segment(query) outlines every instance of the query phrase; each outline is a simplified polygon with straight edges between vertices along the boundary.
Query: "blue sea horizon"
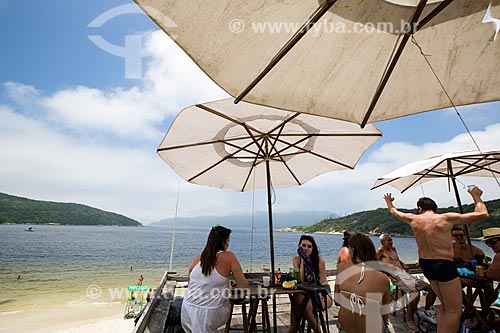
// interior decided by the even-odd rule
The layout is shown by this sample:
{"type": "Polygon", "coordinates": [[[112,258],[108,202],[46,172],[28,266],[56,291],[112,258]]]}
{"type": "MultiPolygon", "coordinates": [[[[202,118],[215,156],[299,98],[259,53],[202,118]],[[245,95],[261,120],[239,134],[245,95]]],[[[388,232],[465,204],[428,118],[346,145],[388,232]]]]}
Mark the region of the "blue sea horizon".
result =
{"type": "MultiPolygon", "coordinates": [[[[173,232],[173,228],[152,226],[138,227],[86,226],[59,226],[35,225],[36,232],[25,232],[26,225],[0,225],[0,232],[2,236],[0,251],[0,281],[5,299],[0,300],[0,312],[11,311],[27,307],[75,302],[87,303],[124,301],[127,296],[127,285],[136,285],[139,275],[144,275],[144,284],[155,289],[169,265],[173,232]]],[[[240,261],[244,271],[261,271],[262,264],[270,268],[269,243],[269,232],[265,229],[232,228],[231,240],[229,250],[234,252],[240,261]]],[[[177,226],[175,234],[173,260],[171,270],[185,275],[189,265],[197,254],[203,250],[210,227],[189,227],[177,226]]],[[[301,233],[288,232],[274,232],[275,256],[275,267],[287,272],[296,251],[301,233]]],[[[327,269],[335,268],[337,254],[342,245],[342,235],[334,234],[310,234],[315,237],[320,250],[320,254],[325,260],[327,269]]],[[[401,259],[408,264],[414,262],[418,259],[416,243],[412,237],[392,237],[401,259]]],[[[488,255],[492,255],[491,250],[481,242],[473,241],[474,245],[481,247],[488,255]]],[[[376,247],[380,246],[378,236],[370,236],[376,247]]]]}

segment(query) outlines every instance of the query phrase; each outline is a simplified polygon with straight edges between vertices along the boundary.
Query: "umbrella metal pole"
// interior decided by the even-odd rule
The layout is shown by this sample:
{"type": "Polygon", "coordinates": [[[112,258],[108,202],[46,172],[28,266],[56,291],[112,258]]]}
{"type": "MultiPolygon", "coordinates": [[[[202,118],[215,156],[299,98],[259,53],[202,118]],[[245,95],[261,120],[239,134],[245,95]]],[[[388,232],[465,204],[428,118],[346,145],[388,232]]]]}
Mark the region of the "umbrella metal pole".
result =
{"type": "MultiPolygon", "coordinates": [[[[273,227],[272,211],[271,184],[270,168],[269,164],[268,147],[268,142],[269,141],[265,140],[266,154],[265,162],[266,168],[267,195],[268,205],[268,213],[269,231],[270,245],[271,267],[271,285],[275,285],[274,280],[275,267],[274,252],[273,227]]],[[[273,327],[274,333],[277,333],[277,327],[276,304],[276,296],[273,292],[273,327]]]]}
{"type": "MultiPolygon", "coordinates": [[[[449,178],[451,178],[455,194],[456,199],[460,214],[463,214],[463,210],[458,190],[456,183],[455,177],[453,175],[449,178]]],[[[473,258],[473,254],[472,245],[471,243],[469,231],[467,225],[463,225],[470,254],[471,258],[473,258]]],[[[451,169],[451,162],[452,161],[448,160],[448,167],[450,171],[451,169]]],[[[452,173],[452,171],[449,172],[452,173]]]]}

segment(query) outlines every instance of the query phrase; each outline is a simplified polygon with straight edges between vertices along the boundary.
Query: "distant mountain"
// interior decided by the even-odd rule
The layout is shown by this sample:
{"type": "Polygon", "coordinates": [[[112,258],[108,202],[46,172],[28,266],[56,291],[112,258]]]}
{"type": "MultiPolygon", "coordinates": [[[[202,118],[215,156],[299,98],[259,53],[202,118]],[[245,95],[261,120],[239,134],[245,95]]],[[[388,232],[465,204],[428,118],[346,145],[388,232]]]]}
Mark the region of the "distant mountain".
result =
{"type": "Polygon", "coordinates": [[[137,221],[122,215],[101,210],[80,204],[43,201],[34,200],[0,193],[0,224],[47,224],[51,223],[65,225],[108,225],[131,226],[143,226],[137,221]]]}
{"type": "MultiPolygon", "coordinates": [[[[306,232],[341,232],[347,229],[355,229],[360,232],[377,234],[384,233],[390,233],[394,235],[407,236],[413,236],[413,232],[408,224],[403,223],[392,216],[387,208],[377,208],[379,209],[359,212],[343,217],[325,219],[310,226],[295,226],[291,228],[297,231],[306,232]]],[[[471,237],[476,238],[482,237],[482,230],[491,227],[498,227],[500,224],[500,199],[486,201],[485,203],[491,216],[485,221],[468,225],[469,232],[471,237]]],[[[438,213],[449,212],[458,212],[458,207],[450,207],[446,208],[438,209],[438,213]]],[[[463,205],[464,212],[470,212],[474,210],[474,204],[463,205]]],[[[416,213],[416,209],[410,210],[397,208],[403,212],[407,212],[416,213]]]]}
{"type": "MultiPolygon", "coordinates": [[[[252,227],[252,215],[228,215],[226,216],[211,216],[189,217],[177,217],[176,225],[181,226],[194,226],[198,227],[207,226],[212,226],[217,224],[232,228],[245,227],[252,227]]],[[[273,213],[273,225],[275,229],[293,225],[310,225],[322,219],[336,217],[336,215],[330,212],[324,211],[293,211],[295,212],[283,213],[273,213]]],[[[257,228],[267,228],[268,224],[268,217],[267,212],[259,211],[254,214],[254,226],[257,228]]],[[[152,226],[172,226],[174,218],[168,218],[149,224],[152,226]]]]}

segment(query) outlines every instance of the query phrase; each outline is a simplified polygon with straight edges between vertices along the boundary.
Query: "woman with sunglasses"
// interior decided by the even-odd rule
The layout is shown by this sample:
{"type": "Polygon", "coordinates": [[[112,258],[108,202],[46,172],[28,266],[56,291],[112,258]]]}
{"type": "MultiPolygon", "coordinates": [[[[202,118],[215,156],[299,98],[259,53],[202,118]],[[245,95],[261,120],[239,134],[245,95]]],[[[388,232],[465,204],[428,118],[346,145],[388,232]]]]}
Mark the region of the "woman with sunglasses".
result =
{"type": "MultiPolygon", "coordinates": [[[[322,286],[326,289],[326,293],[320,295],[316,302],[319,304],[313,304],[310,298],[308,301],[304,315],[310,326],[314,332],[318,332],[318,321],[314,313],[314,306],[320,307],[323,310],[332,306],[332,293],[325,274],[325,261],[319,254],[319,249],[313,237],[306,235],[301,235],[297,250],[298,255],[294,257],[292,262],[294,269],[299,269],[300,273],[300,278],[302,282],[306,282],[322,286]]],[[[300,294],[295,294],[294,296],[297,305],[299,309],[304,301],[304,295],[300,294]]]]}

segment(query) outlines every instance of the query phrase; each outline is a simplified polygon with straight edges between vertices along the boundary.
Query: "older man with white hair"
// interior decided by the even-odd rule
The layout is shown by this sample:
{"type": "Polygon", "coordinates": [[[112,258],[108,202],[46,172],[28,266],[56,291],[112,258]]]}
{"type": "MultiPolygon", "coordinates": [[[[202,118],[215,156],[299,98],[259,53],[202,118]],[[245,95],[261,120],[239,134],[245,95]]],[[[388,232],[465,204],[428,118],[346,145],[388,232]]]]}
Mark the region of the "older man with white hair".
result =
{"type": "MultiPolygon", "coordinates": [[[[431,285],[422,280],[414,278],[407,284],[408,280],[402,279],[400,275],[390,275],[391,282],[405,292],[411,295],[411,300],[408,306],[407,324],[409,329],[413,331],[418,331],[418,328],[413,320],[415,311],[416,311],[420,298],[420,291],[424,289],[427,293],[425,305],[425,309],[428,310],[434,304],[436,297],[435,293],[433,291],[431,285]]],[[[401,270],[407,271],[408,267],[400,260],[396,249],[393,245],[393,241],[391,235],[384,233],[379,236],[382,247],[377,249],[377,257],[380,261],[394,266],[401,270]]]]}

